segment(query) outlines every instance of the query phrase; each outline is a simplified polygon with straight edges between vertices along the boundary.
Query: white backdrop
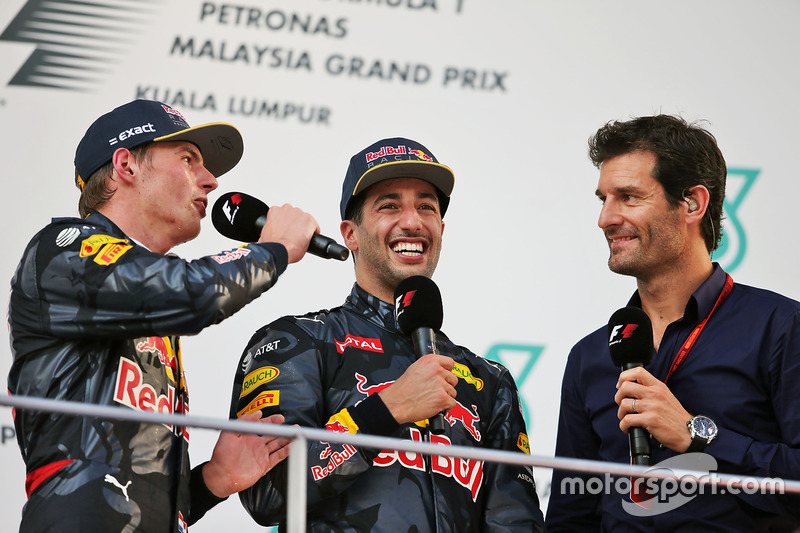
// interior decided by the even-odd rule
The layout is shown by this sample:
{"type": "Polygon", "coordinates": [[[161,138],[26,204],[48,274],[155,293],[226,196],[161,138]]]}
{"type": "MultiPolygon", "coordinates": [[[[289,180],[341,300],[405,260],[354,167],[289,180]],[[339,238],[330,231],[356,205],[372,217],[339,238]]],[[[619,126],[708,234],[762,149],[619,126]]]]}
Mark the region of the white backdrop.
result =
{"type": "MultiPolygon", "coordinates": [[[[741,282],[800,297],[793,232],[798,220],[797,146],[800,111],[797,104],[800,3],[790,1],[674,0],[670,2],[517,0],[252,0],[234,4],[188,0],[108,0],[106,8],[82,8],[63,1],[4,0],[0,8],[0,147],[4,185],[2,217],[4,255],[0,260],[0,280],[6,285],[29,238],[53,216],[75,215],[78,193],[72,184],[74,148],[88,125],[100,114],[136,97],[160,99],[182,111],[192,125],[216,121],[233,122],[243,133],[246,149],[241,163],[220,181],[219,192],[241,190],[275,204],[290,202],[314,214],[325,234],[337,237],[340,186],[350,156],[378,138],[406,135],[423,143],[456,172],[456,186],[446,222],[443,257],[434,279],[442,290],[445,312],[444,330],[454,341],[503,361],[515,375],[524,398],[533,454],[553,455],[560,380],[569,348],[626,303],[634,282],[607,271],[607,248],[596,223],[600,205],[594,196],[598,173],[586,158],[586,140],[605,121],[662,112],[705,121],[720,143],[730,171],[726,212],[726,247],[718,259],[741,282]],[[68,59],[68,67],[52,67],[52,53],[83,57],[68,59]]],[[[353,282],[352,265],[310,257],[289,269],[274,289],[231,319],[183,342],[193,415],[226,417],[234,367],[251,332],[280,315],[340,305],[353,282]]],[[[2,409],[0,530],[15,530],[24,500],[24,469],[14,437],[11,411],[2,409]]],[[[232,526],[239,532],[260,531],[233,497],[191,529],[208,533],[232,526]]],[[[200,238],[175,250],[188,259],[234,246],[206,220],[200,238]]],[[[217,435],[196,429],[191,446],[194,463],[207,459],[217,435]]],[[[4,384],[11,360],[7,342],[0,344],[0,378],[4,384]]],[[[540,493],[546,502],[549,471],[537,472],[540,493]]]]}

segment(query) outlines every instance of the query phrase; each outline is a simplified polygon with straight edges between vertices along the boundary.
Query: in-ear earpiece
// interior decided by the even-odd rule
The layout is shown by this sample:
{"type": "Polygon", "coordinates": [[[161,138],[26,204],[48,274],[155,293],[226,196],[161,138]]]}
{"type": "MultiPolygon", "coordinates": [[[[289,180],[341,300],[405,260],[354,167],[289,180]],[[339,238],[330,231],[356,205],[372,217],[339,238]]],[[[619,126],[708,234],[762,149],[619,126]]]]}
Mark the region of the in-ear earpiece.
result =
{"type": "Polygon", "coordinates": [[[686,200],[688,204],[688,209],[689,213],[691,213],[697,210],[698,206],[697,201],[690,197],[687,197],[686,200]]]}

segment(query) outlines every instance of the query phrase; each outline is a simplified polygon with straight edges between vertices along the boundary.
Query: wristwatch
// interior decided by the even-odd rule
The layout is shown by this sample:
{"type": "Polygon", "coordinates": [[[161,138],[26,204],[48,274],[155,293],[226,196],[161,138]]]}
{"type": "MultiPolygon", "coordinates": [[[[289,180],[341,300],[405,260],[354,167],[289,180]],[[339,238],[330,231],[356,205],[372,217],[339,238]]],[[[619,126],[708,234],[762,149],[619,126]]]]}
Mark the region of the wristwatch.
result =
{"type": "Polygon", "coordinates": [[[702,415],[697,415],[686,423],[689,430],[692,441],[685,453],[698,452],[702,452],[706,447],[718,434],[718,429],[715,423],[709,417],[702,415]]]}

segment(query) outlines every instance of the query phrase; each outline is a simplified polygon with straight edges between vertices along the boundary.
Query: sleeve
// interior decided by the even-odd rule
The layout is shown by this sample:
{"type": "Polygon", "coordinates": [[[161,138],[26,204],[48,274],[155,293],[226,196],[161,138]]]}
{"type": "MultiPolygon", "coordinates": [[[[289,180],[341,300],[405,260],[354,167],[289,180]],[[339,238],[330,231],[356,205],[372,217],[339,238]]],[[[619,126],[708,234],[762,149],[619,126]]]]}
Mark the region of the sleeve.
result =
{"type": "MultiPolygon", "coordinates": [[[[579,381],[579,356],[580,350],[576,345],[570,353],[562,382],[561,398],[555,455],[559,457],[567,457],[594,460],[601,460],[598,452],[600,444],[597,437],[592,430],[592,425],[586,413],[585,400],[580,392],[579,381]]],[[[568,489],[571,483],[584,477],[582,486],[586,486],[590,474],[554,469],[546,518],[547,532],[601,531],[601,494],[579,494],[568,489]]]]}
{"type": "MultiPolygon", "coordinates": [[[[493,462],[485,462],[484,467],[487,491],[483,530],[511,532],[544,532],[544,521],[538,498],[532,468],[527,466],[493,462]]],[[[504,368],[499,377],[499,382],[495,397],[490,426],[486,434],[491,437],[486,442],[486,448],[529,453],[529,438],[520,405],[517,388],[509,372],[504,368]]]]}
{"type": "Polygon", "coordinates": [[[227,498],[220,498],[214,495],[208,488],[203,478],[202,469],[207,461],[191,469],[190,475],[190,508],[189,517],[187,521],[188,525],[194,524],[206,514],[206,512],[218,504],[226,500],[227,498]]]}
{"type": "Polygon", "coordinates": [[[98,227],[85,224],[78,226],[56,224],[46,227],[26,252],[12,294],[12,304],[16,312],[15,320],[34,331],[41,331],[56,337],[70,339],[91,337],[130,338],[141,336],[193,334],[230,316],[272,286],[288,264],[286,250],[280,243],[252,244],[189,262],[174,256],[153,253],[125,238],[114,237],[98,227]],[[79,235],[65,245],[57,244],[69,230],[79,235]]]}
{"type": "MultiPolygon", "coordinates": [[[[277,413],[284,414],[285,423],[317,428],[327,427],[330,431],[353,432],[363,431],[354,420],[372,417],[361,409],[344,408],[330,416],[326,408],[326,396],[330,394],[325,378],[326,372],[323,363],[323,350],[317,340],[295,324],[291,318],[282,318],[255,333],[244,353],[234,383],[231,405],[231,418],[261,409],[265,416],[277,413]]],[[[378,451],[319,441],[308,441],[308,469],[307,480],[309,509],[321,501],[338,496],[372,466],[372,462],[378,451]]],[[[289,464],[285,461],[277,465],[252,487],[239,493],[243,505],[257,523],[266,526],[286,521],[287,468],[289,464]]],[[[380,411],[381,405],[370,402],[368,409],[380,411]]]]}
{"type": "MultiPolygon", "coordinates": [[[[800,410],[797,405],[800,394],[800,312],[796,309],[792,314],[784,313],[784,319],[773,318],[759,348],[766,361],[764,372],[767,380],[766,387],[777,424],[777,434],[769,441],[743,434],[725,426],[724,419],[718,425],[718,436],[704,451],[719,460],[719,472],[777,479],[800,480],[800,410]]],[[[800,518],[800,495],[795,494],[778,496],[760,491],[755,494],[739,495],[747,503],[767,512],[800,518]]],[[[748,421],[757,432],[764,420],[748,421]]]]}

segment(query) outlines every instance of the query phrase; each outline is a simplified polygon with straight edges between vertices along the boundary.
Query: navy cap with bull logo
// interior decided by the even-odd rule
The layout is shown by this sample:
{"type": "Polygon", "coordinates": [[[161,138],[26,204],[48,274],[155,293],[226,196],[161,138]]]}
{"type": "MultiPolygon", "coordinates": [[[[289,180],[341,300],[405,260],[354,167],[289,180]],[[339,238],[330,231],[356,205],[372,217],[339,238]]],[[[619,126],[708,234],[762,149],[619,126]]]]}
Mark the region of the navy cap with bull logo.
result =
{"type": "Polygon", "coordinates": [[[454,185],[455,177],[450,168],[438,162],[434,155],[423,145],[407,138],[395,137],[377,141],[352,157],[344,179],[340,207],[341,220],[346,219],[348,206],[353,199],[372,185],[384,180],[396,178],[416,178],[429,182],[437,189],[440,203],[441,215],[445,214],[454,185]]]}
{"type": "Polygon", "coordinates": [[[212,123],[191,127],[181,113],[173,108],[158,101],[138,99],[118,107],[96,119],[88,129],[78,145],[74,162],[81,186],[101,167],[111,160],[115,151],[120,148],[130,149],[147,142],[186,141],[195,144],[202,154],[205,167],[217,178],[234,167],[242,157],[244,146],[240,132],[232,125],[225,123],[212,123]]]}

